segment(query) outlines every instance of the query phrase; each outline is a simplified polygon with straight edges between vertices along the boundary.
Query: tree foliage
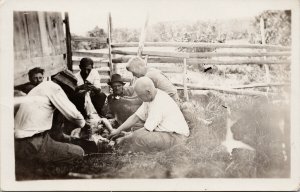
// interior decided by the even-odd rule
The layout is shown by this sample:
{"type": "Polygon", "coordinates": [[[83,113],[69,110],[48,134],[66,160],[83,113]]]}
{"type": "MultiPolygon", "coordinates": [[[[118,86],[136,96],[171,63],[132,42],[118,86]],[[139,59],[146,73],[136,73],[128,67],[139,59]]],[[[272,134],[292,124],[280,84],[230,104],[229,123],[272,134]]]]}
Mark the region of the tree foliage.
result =
{"type": "Polygon", "coordinates": [[[256,17],[253,23],[253,25],[255,29],[255,33],[251,34],[251,37],[250,42],[253,43],[261,43],[260,24],[260,18],[264,18],[265,32],[266,44],[270,44],[286,46],[290,46],[291,44],[291,12],[290,10],[286,10],[284,11],[265,11],[256,17]]]}

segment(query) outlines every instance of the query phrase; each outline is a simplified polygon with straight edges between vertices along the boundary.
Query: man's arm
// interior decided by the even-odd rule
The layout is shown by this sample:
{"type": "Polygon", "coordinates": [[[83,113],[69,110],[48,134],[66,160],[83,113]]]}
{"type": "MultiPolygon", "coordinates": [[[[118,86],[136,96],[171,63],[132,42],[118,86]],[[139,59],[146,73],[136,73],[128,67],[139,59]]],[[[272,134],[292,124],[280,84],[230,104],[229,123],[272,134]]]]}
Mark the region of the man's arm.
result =
{"type": "Polygon", "coordinates": [[[53,91],[49,96],[49,98],[52,104],[70,121],[74,123],[81,128],[85,126],[85,122],[84,118],[80,112],[77,109],[73,103],[69,100],[67,96],[61,88],[53,90],[53,91]]]}
{"type": "Polygon", "coordinates": [[[111,135],[110,133],[109,138],[111,138],[116,135],[117,135],[123,131],[128,129],[132,127],[135,124],[140,121],[139,117],[135,114],[132,115],[120,126],[115,130],[112,130],[111,135]]]}

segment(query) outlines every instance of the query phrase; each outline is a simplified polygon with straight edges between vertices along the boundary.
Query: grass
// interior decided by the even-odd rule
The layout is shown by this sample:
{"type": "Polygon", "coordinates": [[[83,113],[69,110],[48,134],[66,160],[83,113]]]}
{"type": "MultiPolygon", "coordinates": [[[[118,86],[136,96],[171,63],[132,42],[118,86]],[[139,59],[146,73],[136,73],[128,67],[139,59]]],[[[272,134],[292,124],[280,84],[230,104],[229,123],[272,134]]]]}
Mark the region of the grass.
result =
{"type": "MultiPolygon", "coordinates": [[[[97,178],[258,178],[265,177],[272,178],[276,177],[280,178],[289,176],[290,169],[289,160],[289,150],[290,146],[289,141],[290,128],[289,121],[289,105],[285,102],[276,103],[271,99],[241,96],[235,96],[206,91],[190,91],[190,101],[186,103],[183,112],[191,130],[191,135],[185,145],[175,146],[168,150],[160,152],[147,154],[143,153],[131,153],[123,154],[116,150],[101,154],[95,154],[86,156],[83,161],[76,162],[74,166],[63,165],[59,166],[55,165],[42,165],[30,162],[27,166],[24,162],[17,164],[16,172],[17,180],[54,179],[62,179],[75,178],[68,173],[80,173],[76,178],[87,178],[86,176],[97,178]],[[234,138],[247,144],[254,148],[254,151],[242,148],[235,148],[232,152],[228,152],[225,146],[220,143],[226,139],[227,129],[226,124],[229,117],[234,123],[231,128],[234,138]],[[207,125],[203,124],[199,117],[206,119],[211,120],[213,124],[207,125]],[[228,107],[232,113],[228,117],[228,107]],[[281,147],[284,142],[285,150],[281,147]]],[[[201,74],[194,77],[192,74],[191,82],[194,79],[204,79],[210,82],[211,80],[217,85],[224,82],[224,77],[213,74],[201,74]]],[[[252,80],[248,77],[239,81],[245,83],[252,80]]],[[[228,79],[228,83],[236,83],[236,80],[228,79]]],[[[243,70],[243,76],[248,73],[243,70]]],[[[258,72],[252,75],[260,76],[258,72]]],[[[254,81],[258,80],[254,77],[254,81]]]]}

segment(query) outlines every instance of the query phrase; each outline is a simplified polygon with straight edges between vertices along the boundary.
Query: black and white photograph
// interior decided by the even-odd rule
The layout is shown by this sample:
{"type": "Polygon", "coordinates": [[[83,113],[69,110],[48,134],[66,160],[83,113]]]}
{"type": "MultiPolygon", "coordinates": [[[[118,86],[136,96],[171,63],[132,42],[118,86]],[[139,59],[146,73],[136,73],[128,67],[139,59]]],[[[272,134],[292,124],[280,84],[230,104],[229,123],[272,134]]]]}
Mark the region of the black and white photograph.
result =
{"type": "Polygon", "coordinates": [[[1,0],[0,4],[1,112],[1,190],[299,190],[300,183],[299,166],[299,114],[300,82],[299,44],[300,0],[260,0],[212,0],[163,0],[145,1],[129,0],[69,1],[1,0]]]}

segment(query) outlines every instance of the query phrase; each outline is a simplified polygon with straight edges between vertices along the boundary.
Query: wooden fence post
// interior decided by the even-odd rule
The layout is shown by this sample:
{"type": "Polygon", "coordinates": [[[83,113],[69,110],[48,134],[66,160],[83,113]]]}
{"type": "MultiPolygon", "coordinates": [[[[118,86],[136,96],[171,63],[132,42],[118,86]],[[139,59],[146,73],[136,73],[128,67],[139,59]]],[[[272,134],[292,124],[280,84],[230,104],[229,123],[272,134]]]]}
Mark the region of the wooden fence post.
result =
{"type": "Polygon", "coordinates": [[[69,17],[67,12],[65,12],[65,18],[64,20],[66,32],[66,44],[67,64],[67,68],[72,71],[73,71],[72,58],[72,54],[71,37],[69,21],[69,17]]]}
{"type": "Polygon", "coordinates": [[[144,46],[146,35],[147,29],[149,18],[149,14],[147,14],[146,18],[145,23],[141,31],[141,33],[138,47],[137,56],[141,57],[142,55],[142,53],[144,46]]]}
{"type": "MultiPolygon", "coordinates": [[[[265,45],[266,44],[265,33],[265,27],[264,20],[261,16],[260,21],[260,31],[261,35],[262,45],[265,45]]],[[[270,76],[269,65],[265,64],[264,65],[266,73],[266,82],[267,84],[270,83],[270,76]]],[[[264,58],[265,61],[267,59],[265,55],[264,58]]],[[[264,52],[266,52],[266,49],[263,49],[264,52]]]]}
{"type": "Polygon", "coordinates": [[[146,55],[144,60],[147,67],[148,59],[149,55],[146,55]]]}
{"type": "Polygon", "coordinates": [[[187,60],[188,59],[184,58],[184,63],[183,68],[184,66],[183,71],[183,80],[184,92],[184,96],[187,102],[188,100],[189,102],[189,99],[187,87],[187,60]]]}
{"type": "Polygon", "coordinates": [[[108,50],[109,66],[110,70],[110,75],[111,77],[114,72],[114,67],[112,61],[112,47],[111,49],[112,37],[111,39],[112,27],[111,14],[109,11],[108,18],[108,22],[107,20],[108,28],[108,36],[107,40],[108,50]]]}

